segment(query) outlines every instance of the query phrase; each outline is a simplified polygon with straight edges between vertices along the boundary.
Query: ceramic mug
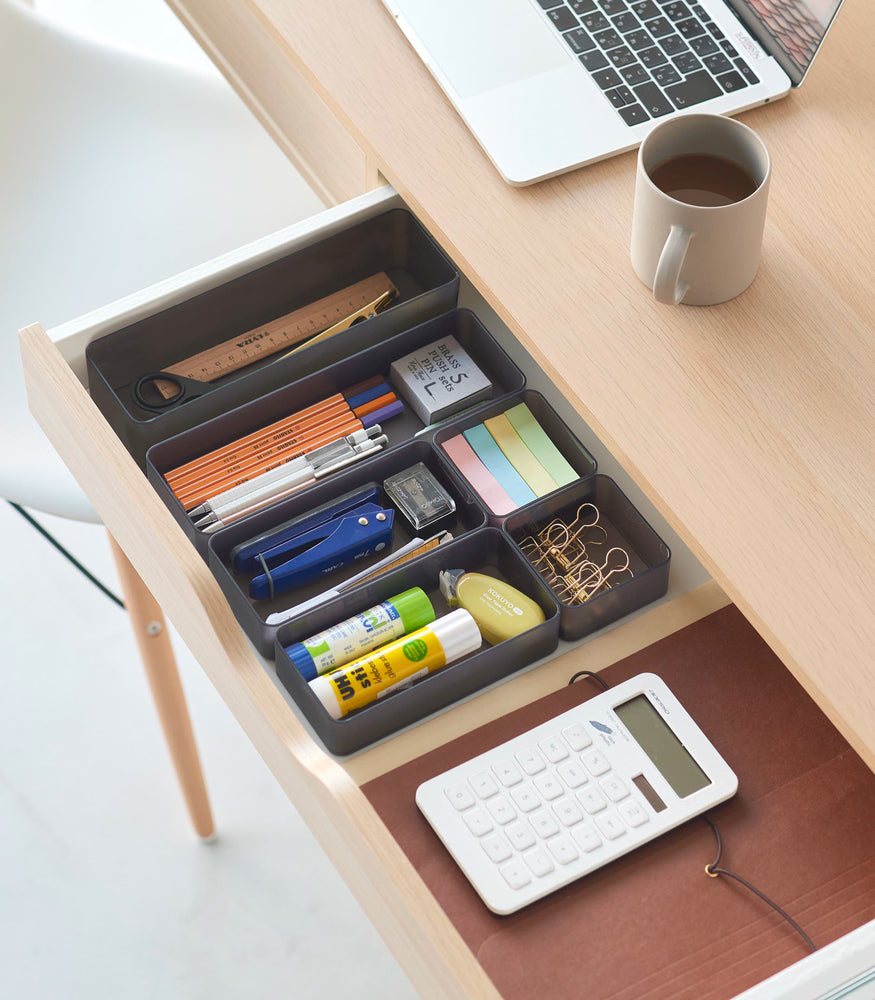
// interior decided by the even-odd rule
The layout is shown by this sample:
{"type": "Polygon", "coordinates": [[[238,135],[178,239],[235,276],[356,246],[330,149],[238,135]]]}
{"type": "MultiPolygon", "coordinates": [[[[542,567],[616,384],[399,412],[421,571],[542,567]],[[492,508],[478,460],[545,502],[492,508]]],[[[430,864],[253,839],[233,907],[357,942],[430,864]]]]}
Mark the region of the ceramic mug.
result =
{"type": "Polygon", "coordinates": [[[632,233],[631,257],[634,270],[659,302],[671,304],[709,305],[726,301],[742,293],[754,279],[759,263],[771,171],[769,152],[754,130],[733,119],[709,114],[685,114],[661,123],[651,131],[639,148],[632,233]],[[715,206],[692,205],[667,194],[650,179],[655,169],[669,160],[689,154],[720,157],[744,169],[756,186],[752,193],[738,201],[715,206]]]}

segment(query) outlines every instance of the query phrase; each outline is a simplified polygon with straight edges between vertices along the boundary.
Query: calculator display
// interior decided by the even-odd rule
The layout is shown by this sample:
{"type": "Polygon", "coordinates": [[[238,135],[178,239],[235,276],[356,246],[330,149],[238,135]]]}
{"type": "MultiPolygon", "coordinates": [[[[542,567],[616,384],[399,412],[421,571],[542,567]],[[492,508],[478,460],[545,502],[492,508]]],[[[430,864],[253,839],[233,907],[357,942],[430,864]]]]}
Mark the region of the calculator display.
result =
{"type": "Polygon", "coordinates": [[[683,798],[711,784],[710,780],[646,696],[642,694],[616,706],[614,710],[621,721],[679,797],[683,798]]]}

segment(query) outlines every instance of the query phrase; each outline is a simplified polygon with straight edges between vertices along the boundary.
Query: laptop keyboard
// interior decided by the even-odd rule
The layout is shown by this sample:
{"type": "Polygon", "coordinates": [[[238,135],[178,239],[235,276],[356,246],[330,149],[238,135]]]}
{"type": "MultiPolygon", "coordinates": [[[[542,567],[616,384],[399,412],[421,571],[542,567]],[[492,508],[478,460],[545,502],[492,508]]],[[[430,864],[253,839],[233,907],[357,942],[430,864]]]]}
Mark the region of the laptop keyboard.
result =
{"type": "Polygon", "coordinates": [[[673,0],[537,0],[547,16],[627,125],[634,126],[760,82],[757,76],[701,5],[673,0]]]}

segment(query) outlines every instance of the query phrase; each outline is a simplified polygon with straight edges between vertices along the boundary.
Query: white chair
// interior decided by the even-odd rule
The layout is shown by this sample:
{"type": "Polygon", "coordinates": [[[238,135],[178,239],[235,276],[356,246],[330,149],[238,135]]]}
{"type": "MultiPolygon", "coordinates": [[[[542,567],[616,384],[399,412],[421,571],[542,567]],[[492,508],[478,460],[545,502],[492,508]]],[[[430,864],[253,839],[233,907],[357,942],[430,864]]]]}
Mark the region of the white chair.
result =
{"type": "MultiPolygon", "coordinates": [[[[0,0],[0,288],[0,337],[5,337],[8,362],[0,371],[0,496],[26,508],[95,523],[97,515],[28,413],[15,343],[16,329],[36,320],[52,326],[304,218],[325,207],[220,77],[105,46],[66,31],[16,0],[0,0]]],[[[188,715],[161,611],[127,559],[112,543],[123,590],[165,734],[195,829],[208,838],[213,826],[188,715]]]]}

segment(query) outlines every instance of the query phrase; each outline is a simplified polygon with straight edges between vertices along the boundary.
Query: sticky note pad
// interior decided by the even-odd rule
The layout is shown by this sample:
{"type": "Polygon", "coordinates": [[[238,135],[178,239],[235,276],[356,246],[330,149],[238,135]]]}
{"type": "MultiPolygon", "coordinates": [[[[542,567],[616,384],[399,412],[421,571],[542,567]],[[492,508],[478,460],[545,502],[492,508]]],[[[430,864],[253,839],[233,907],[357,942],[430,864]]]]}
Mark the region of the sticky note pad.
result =
{"type": "Polygon", "coordinates": [[[512,512],[517,506],[500,484],[482,463],[463,436],[459,434],[443,442],[443,449],[473,488],[495,514],[506,514],[512,512]]]}
{"type": "Polygon", "coordinates": [[[537,421],[525,403],[521,403],[506,411],[505,415],[520,437],[559,487],[579,479],[578,474],[565,458],[537,421]]]}
{"type": "Polygon", "coordinates": [[[535,494],[507,459],[487,429],[482,423],[463,432],[465,438],[483,464],[498,481],[517,506],[521,506],[536,499],[535,494]]]}
{"type": "Polygon", "coordinates": [[[555,490],[558,485],[523,441],[504,414],[484,420],[484,424],[506,457],[536,495],[541,497],[555,490]]]}

